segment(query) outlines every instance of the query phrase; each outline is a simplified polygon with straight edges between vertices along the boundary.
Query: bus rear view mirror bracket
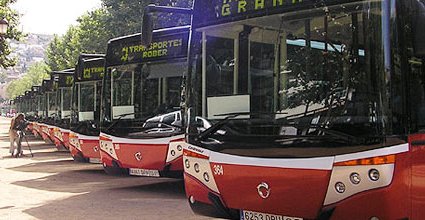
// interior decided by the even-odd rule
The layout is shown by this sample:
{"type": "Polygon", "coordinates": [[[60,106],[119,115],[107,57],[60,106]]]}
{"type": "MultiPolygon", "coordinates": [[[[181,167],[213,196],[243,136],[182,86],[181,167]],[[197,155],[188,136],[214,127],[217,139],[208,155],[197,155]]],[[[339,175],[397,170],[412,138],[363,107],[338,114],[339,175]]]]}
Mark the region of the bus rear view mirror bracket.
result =
{"type": "Polygon", "coordinates": [[[158,6],[154,4],[149,4],[149,5],[145,7],[143,17],[141,32],[141,44],[146,47],[150,46],[152,39],[155,17],[156,17],[154,13],[167,13],[186,14],[191,15],[192,13],[192,9],[164,6],[158,6]]]}

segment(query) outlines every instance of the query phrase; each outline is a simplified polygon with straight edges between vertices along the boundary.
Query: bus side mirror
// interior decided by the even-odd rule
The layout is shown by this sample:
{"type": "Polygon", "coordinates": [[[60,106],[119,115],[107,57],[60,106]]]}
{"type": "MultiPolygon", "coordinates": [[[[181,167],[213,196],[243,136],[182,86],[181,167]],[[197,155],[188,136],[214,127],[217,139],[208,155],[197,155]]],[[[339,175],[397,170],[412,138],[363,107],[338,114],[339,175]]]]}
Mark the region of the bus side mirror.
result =
{"type": "Polygon", "coordinates": [[[413,29],[414,39],[413,45],[414,49],[415,56],[421,57],[425,57],[425,21],[425,2],[416,0],[416,11],[417,15],[415,16],[413,29]]]}
{"type": "Polygon", "coordinates": [[[149,47],[152,41],[153,23],[154,21],[153,16],[150,9],[156,5],[148,5],[144,10],[143,18],[142,22],[141,35],[141,44],[146,47],[149,47]]]}

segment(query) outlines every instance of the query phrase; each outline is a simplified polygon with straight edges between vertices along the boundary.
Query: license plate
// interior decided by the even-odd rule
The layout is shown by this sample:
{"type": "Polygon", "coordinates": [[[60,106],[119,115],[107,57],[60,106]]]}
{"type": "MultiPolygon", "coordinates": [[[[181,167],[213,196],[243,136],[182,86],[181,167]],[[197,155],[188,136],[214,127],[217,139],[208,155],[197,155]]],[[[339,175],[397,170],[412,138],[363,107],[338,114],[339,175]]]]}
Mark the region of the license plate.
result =
{"type": "Polygon", "coordinates": [[[132,175],[137,176],[141,176],[156,177],[160,177],[159,171],[157,170],[140,169],[134,168],[130,168],[129,170],[129,174],[132,175]]]}
{"type": "Polygon", "coordinates": [[[251,211],[243,210],[241,211],[240,220],[302,220],[302,218],[294,217],[279,215],[270,214],[257,212],[251,211]]]}
{"type": "Polygon", "coordinates": [[[89,158],[89,162],[92,163],[100,164],[101,163],[100,158],[89,158]]]}

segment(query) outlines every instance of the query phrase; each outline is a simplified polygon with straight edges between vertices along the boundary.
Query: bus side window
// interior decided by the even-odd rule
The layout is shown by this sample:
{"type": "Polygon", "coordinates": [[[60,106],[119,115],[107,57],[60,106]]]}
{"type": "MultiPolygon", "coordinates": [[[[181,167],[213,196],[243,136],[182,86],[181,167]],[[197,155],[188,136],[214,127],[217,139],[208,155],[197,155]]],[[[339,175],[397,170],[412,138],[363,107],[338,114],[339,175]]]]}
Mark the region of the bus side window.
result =
{"type": "Polygon", "coordinates": [[[404,12],[401,19],[402,23],[401,26],[404,32],[401,34],[402,38],[400,42],[404,44],[402,48],[404,54],[407,55],[403,65],[405,66],[404,71],[409,74],[408,81],[408,88],[409,92],[407,96],[408,100],[408,106],[410,118],[410,133],[425,132],[425,40],[425,0],[412,0],[404,3],[402,8],[404,12]]]}
{"type": "Polygon", "coordinates": [[[425,57],[425,0],[414,0],[413,5],[414,14],[412,18],[412,22],[414,38],[414,48],[415,56],[421,57],[425,57]]]}

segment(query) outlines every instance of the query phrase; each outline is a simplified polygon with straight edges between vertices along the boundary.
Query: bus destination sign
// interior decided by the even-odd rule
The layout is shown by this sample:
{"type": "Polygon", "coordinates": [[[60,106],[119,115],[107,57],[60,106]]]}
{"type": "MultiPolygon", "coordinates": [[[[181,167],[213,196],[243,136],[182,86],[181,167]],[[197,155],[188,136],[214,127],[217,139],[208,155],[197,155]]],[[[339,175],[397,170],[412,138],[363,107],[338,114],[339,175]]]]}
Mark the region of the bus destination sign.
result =
{"type": "Polygon", "coordinates": [[[86,60],[83,63],[79,73],[78,74],[78,81],[89,81],[100,80],[103,78],[105,70],[104,65],[104,58],[96,58],[92,59],[86,60]]]}
{"type": "Polygon", "coordinates": [[[116,42],[111,42],[109,48],[110,46],[107,56],[108,66],[128,64],[134,63],[138,63],[163,60],[183,57],[187,56],[187,46],[188,32],[181,33],[176,34],[172,34],[160,36],[153,36],[153,41],[148,48],[140,44],[140,40],[141,38],[140,34],[126,38],[116,40],[116,42]]]}

